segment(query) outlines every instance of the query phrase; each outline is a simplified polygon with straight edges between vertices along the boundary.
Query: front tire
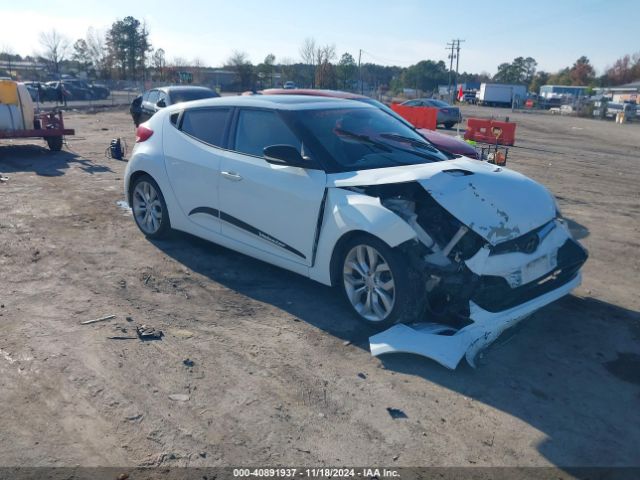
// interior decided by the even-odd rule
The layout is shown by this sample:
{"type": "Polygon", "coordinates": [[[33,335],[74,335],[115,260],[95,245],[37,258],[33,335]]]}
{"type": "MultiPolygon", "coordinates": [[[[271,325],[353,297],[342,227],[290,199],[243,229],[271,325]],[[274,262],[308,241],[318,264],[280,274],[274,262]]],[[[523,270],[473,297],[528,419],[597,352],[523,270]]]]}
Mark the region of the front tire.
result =
{"type": "Polygon", "coordinates": [[[452,129],[455,124],[455,122],[445,122],[444,125],[445,128],[448,129],[452,129]]]}
{"type": "Polygon", "coordinates": [[[135,179],[131,189],[132,211],[135,221],[138,227],[147,238],[155,239],[159,239],[167,236],[171,229],[168,212],[164,198],[160,189],[155,181],[149,175],[144,175],[135,179]]]}
{"type": "Polygon", "coordinates": [[[361,235],[350,240],[344,245],[339,266],[339,288],[360,321],[375,328],[386,328],[396,323],[412,321],[418,318],[423,310],[419,282],[410,282],[410,267],[402,253],[393,249],[377,238],[367,235],[361,235]]]}

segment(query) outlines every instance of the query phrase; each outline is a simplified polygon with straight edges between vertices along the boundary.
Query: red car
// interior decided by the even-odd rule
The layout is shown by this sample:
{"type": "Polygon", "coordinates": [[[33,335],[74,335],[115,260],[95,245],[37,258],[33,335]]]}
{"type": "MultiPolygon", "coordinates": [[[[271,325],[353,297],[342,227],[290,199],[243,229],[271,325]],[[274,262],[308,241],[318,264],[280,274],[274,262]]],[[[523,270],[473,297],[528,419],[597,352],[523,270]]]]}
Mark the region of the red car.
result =
{"type": "MultiPolygon", "coordinates": [[[[361,95],[346,92],[331,90],[301,89],[278,89],[274,88],[261,91],[260,93],[266,95],[309,95],[338,98],[349,99],[363,102],[377,107],[406,123],[408,122],[387,106],[377,100],[361,95]]],[[[417,131],[431,143],[439,149],[454,154],[462,155],[474,159],[479,159],[479,156],[474,147],[465,142],[454,137],[431,130],[425,129],[417,129],[417,131]]]]}

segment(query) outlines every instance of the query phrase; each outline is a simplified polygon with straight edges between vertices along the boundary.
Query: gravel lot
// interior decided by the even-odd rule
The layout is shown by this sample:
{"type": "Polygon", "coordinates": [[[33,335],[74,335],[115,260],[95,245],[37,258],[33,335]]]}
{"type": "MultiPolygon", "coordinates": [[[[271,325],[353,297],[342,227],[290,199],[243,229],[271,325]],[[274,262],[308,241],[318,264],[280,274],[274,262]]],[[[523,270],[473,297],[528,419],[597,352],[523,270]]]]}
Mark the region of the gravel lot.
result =
{"type": "Polygon", "coordinates": [[[563,212],[590,253],[582,285],[574,294],[547,307],[502,336],[484,355],[477,370],[463,362],[454,373],[425,358],[407,355],[369,356],[368,331],[355,321],[332,289],[179,232],[163,242],[149,242],[139,233],[129,213],[121,207],[124,163],[104,157],[110,139],[123,136],[132,148],[135,137],[131,119],[123,109],[90,114],[71,111],[64,119],[76,132],[65,151],[51,155],[40,140],[5,142],[0,146],[0,172],[9,178],[0,187],[0,466],[218,466],[241,465],[538,466],[640,466],[640,298],[638,291],[640,236],[640,126],[468,106],[464,115],[509,115],[517,124],[517,146],[509,152],[509,166],[545,184],[557,195],[563,212]],[[159,342],[108,337],[135,337],[135,325],[151,325],[166,334],[159,342]],[[79,322],[112,314],[114,319],[84,326],[79,322]],[[407,418],[393,419],[386,409],[401,409],[407,418]]]}

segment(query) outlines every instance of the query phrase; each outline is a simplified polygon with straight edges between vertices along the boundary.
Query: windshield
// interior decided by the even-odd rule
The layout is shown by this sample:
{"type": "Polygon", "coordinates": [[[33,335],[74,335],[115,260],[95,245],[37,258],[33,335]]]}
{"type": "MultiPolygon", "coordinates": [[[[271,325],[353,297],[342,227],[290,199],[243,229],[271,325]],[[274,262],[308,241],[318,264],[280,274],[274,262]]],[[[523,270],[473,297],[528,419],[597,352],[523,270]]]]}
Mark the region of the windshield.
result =
{"type": "Polygon", "coordinates": [[[328,173],[344,172],[407,165],[419,164],[447,160],[446,156],[435,148],[411,128],[378,108],[340,108],[332,109],[291,111],[286,114],[293,130],[297,130],[305,143],[324,166],[328,173]]]}
{"type": "Polygon", "coordinates": [[[179,90],[171,91],[170,94],[172,103],[178,103],[203,99],[209,98],[218,97],[217,93],[213,91],[204,89],[199,89],[195,90],[179,90]]]}
{"type": "Polygon", "coordinates": [[[405,124],[410,128],[414,129],[414,127],[406,120],[386,105],[374,99],[366,97],[368,98],[356,98],[355,100],[371,105],[378,108],[397,119],[405,124]]]}
{"type": "Polygon", "coordinates": [[[435,107],[449,107],[450,105],[443,101],[438,100],[434,99],[430,99],[429,102],[435,107]]]}

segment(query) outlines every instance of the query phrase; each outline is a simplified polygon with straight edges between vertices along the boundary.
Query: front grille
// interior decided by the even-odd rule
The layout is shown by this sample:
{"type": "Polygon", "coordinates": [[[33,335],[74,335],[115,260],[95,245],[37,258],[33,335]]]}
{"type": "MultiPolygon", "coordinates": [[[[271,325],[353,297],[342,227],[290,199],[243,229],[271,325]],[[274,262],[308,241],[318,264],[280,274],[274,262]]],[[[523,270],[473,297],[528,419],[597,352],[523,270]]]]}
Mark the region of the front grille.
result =
{"type": "Polygon", "coordinates": [[[511,240],[503,242],[491,247],[490,251],[490,255],[496,255],[508,253],[520,252],[529,254],[535,252],[537,248],[543,239],[555,226],[555,220],[551,221],[521,236],[511,240]]]}
{"type": "Polygon", "coordinates": [[[550,274],[546,274],[538,279],[516,288],[511,288],[503,277],[493,276],[482,276],[479,281],[478,288],[471,298],[479,307],[491,312],[499,312],[519,305],[554,290],[571,281],[588,258],[586,250],[573,240],[569,239],[558,251],[556,268],[553,272],[556,276],[546,281],[550,274]]]}

